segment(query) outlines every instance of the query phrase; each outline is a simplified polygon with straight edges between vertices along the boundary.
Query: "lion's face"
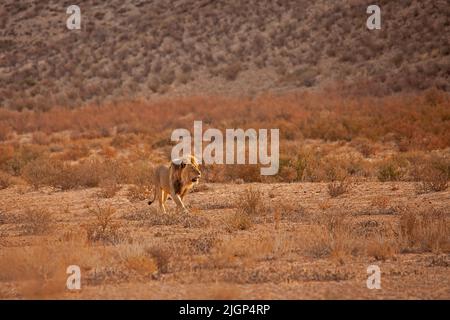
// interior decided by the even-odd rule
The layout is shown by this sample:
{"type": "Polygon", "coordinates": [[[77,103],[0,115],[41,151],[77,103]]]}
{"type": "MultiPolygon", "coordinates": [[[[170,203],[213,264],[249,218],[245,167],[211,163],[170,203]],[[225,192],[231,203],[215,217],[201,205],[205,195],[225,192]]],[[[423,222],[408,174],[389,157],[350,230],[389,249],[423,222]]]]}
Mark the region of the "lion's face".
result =
{"type": "Polygon", "coordinates": [[[191,164],[186,164],[183,169],[182,172],[182,179],[187,183],[197,184],[201,176],[201,172],[200,169],[191,164]]]}

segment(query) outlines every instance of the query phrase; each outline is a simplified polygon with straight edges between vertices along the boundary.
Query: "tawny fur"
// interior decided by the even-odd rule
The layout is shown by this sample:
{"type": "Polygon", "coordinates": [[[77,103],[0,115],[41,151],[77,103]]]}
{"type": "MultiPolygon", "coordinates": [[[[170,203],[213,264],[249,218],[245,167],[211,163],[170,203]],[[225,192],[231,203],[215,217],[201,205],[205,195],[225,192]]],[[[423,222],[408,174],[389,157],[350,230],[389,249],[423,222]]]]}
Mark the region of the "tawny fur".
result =
{"type": "Polygon", "coordinates": [[[187,214],[188,211],[183,202],[185,196],[198,182],[201,175],[200,168],[194,156],[189,156],[181,160],[172,161],[169,166],[161,165],[155,169],[153,180],[154,188],[154,195],[153,200],[149,201],[150,206],[157,198],[161,212],[166,213],[165,203],[169,195],[175,202],[178,208],[187,214]]]}

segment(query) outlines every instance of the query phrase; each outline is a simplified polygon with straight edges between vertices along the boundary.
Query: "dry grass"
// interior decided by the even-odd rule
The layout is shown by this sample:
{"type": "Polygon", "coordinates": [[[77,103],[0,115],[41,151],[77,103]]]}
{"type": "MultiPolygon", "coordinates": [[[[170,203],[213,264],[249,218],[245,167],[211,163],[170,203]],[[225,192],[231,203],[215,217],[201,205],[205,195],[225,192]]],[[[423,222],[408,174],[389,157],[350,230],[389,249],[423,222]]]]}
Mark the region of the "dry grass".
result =
{"type": "Polygon", "coordinates": [[[99,187],[102,189],[98,192],[99,197],[106,198],[112,198],[121,188],[119,184],[116,181],[112,180],[104,180],[99,183],[99,187]]]}
{"type": "Polygon", "coordinates": [[[250,228],[255,222],[260,222],[269,212],[269,208],[264,194],[260,191],[253,187],[249,187],[243,194],[239,196],[236,202],[236,209],[232,215],[225,221],[227,230],[231,232],[235,230],[246,230],[250,228]]]}
{"type": "Polygon", "coordinates": [[[90,223],[85,225],[84,227],[87,233],[87,237],[88,241],[93,242],[99,242],[105,244],[117,244],[126,240],[127,240],[127,236],[121,231],[122,226],[114,217],[116,210],[110,205],[102,206],[98,205],[94,208],[90,208],[90,214],[94,216],[94,218],[90,223]]]}
{"type": "Polygon", "coordinates": [[[346,178],[340,180],[331,182],[327,185],[328,192],[331,197],[335,197],[339,196],[348,192],[350,188],[350,184],[346,178]]]}
{"type": "Polygon", "coordinates": [[[0,190],[3,189],[7,188],[12,184],[12,180],[9,174],[0,171],[0,190]]]}
{"type": "Polygon", "coordinates": [[[45,209],[40,209],[35,208],[31,209],[27,209],[23,215],[20,219],[23,229],[24,233],[30,235],[42,235],[48,233],[51,229],[52,222],[53,218],[53,214],[49,211],[45,209]]]}
{"type": "MultiPolygon", "coordinates": [[[[73,108],[88,103],[96,103],[107,100],[114,101],[130,97],[181,93],[230,92],[236,95],[268,88],[279,89],[318,86],[335,82],[341,92],[380,95],[435,87],[448,90],[447,74],[449,49],[446,45],[446,3],[388,2],[383,4],[383,11],[398,13],[382,22],[386,34],[381,37],[378,32],[368,33],[363,26],[365,1],[331,3],[323,0],[308,3],[291,1],[280,3],[253,0],[240,3],[210,3],[201,6],[195,1],[186,1],[180,4],[153,2],[138,4],[139,15],[134,1],[113,0],[108,3],[85,4],[85,21],[91,21],[78,32],[84,36],[75,38],[63,28],[58,27],[59,19],[53,12],[57,9],[53,3],[42,3],[34,12],[30,0],[23,2],[23,9],[18,10],[16,1],[5,0],[2,20],[4,65],[12,69],[1,78],[0,105],[18,110],[31,109],[45,111],[56,105],[73,108]],[[414,17],[406,28],[402,23],[404,17],[414,17]],[[24,18],[35,21],[33,26],[22,23],[24,18]],[[331,39],[341,39],[331,44],[331,39]],[[39,64],[31,63],[39,58],[39,64]],[[128,34],[133,29],[133,38],[128,34]],[[39,43],[48,43],[47,48],[39,43]],[[17,55],[16,49],[24,54],[17,55]]],[[[9,128],[0,123],[0,138],[8,136],[9,128]]],[[[428,103],[439,101],[439,94],[429,93],[428,103]]]]}
{"type": "Polygon", "coordinates": [[[447,211],[430,208],[431,209],[420,209],[412,207],[404,207],[401,212],[400,219],[400,228],[401,244],[403,252],[449,252],[450,248],[450,240],[448,236],[450,233],[450,223],[447,211]]]}
{"type": "Polygon", "coordinates": [[[167,249],[158,247],[151,247],[146,250],[146,251],[156,262],[157,267],[159,272],[161,273],[165,273],[169,272],[169,265],[171,257],[171,253],[167,249]]]}
{"type": "Polygon", "coordinates": [[[131,202],[139,201],[149,200],[152,194],[148,187],[140,185],[133,185],[128,188],[127,197],[131,202]]]}

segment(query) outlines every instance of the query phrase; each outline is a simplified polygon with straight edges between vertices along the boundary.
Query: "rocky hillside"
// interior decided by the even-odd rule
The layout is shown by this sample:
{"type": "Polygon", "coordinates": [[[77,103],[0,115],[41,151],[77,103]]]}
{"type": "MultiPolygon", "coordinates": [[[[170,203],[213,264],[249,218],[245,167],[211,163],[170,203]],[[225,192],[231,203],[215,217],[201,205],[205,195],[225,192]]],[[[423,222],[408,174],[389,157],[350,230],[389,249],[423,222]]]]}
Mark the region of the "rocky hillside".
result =
{"type": "Polygon", "coordinates": [[[73,1],[2,0],[0,11],[0,106],[15,109],[32,109],[45,110],[54,105],[75,107],[87,103],[102,103],[109,100],[142,96],[208,94],[252,95],[259,92],[291,90],[300,88],[333,86],[353,93],[383,95],[402,91],[419,90],[435,86],[449,91],[450,50],[448,40],[450,30],[448,1],[390,0],[377,0],[382,12],[382,29],[371,31],[366,28],[367,8],[373,1],[356,0],[348,1],[265,0],[225,1],[203,0],[146,1],[142,0],[79,0],[75,2],[81,8],[81,30],[66,29],[67,8],[73,1]]]}

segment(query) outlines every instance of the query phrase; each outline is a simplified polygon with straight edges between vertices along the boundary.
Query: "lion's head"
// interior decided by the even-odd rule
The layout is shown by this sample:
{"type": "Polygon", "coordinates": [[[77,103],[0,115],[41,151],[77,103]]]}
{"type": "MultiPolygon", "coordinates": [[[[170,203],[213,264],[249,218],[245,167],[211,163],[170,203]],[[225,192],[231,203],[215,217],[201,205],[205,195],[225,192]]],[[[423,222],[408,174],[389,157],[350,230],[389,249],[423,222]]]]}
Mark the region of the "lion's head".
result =
{"type": "Polygon", "coordinates": [[[172,161],[173,165],[177,170],[182,181],[183,185],[194,184],[198,183],[201,176],[201,171],[198,162],[194,156],[189,156],[182,159],[177,159],[172,161]]]}

